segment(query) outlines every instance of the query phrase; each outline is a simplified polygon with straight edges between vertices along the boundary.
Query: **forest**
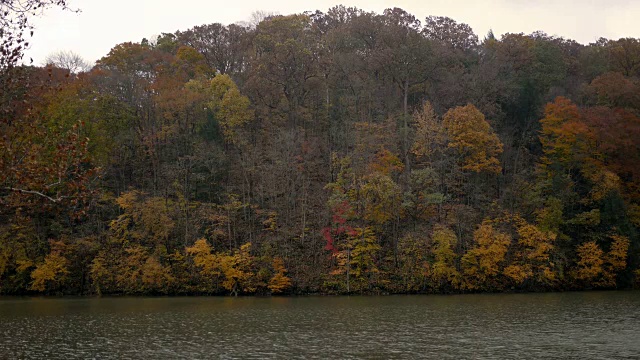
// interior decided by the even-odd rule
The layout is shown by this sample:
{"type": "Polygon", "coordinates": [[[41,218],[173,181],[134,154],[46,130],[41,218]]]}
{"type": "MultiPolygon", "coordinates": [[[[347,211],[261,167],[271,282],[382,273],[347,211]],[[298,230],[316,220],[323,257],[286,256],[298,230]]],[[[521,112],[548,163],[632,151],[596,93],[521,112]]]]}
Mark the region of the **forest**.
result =
{"type": "Polygon", "coordinates": [[[117,44],[92,67],[80,70],[64,61],[43,66],[9,64],[7,42],[2,42],[3,62],[0,67],[0,294],[99,295],[210,295],[451,293],[625,289],[640,286],[640,38],[603,39],[587,45],[543,32],[477,36],[469,26],[444,16],[420,19],[396,7],[380,14],[338,5],[325,12],[264,16],[252,23],[206,24],[148,39],[117,44]]]}

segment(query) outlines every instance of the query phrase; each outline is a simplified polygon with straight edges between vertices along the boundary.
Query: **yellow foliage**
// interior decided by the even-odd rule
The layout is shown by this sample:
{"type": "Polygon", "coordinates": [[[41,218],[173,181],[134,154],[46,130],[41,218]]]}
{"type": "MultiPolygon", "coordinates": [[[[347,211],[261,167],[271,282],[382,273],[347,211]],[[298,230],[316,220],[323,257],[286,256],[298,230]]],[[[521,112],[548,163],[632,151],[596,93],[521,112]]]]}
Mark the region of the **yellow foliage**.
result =
{"type": "Polygon", "coordinates": [[[563,221],[563,205],[561,200],[555,197],[549,197],[545,203],[545,207],[537,211],[536,212],[536,218],[537,222],[542,230],[555,232],[557,233],[563,221]]]}
{"type": "Polygon", "coordinates": [[[113,274],[108,267],[108,266],[104,257],[105,253],[101,253],[94,258],[90,267],[90,275],[93,285],[94,283],[95,290],[98,295],[101,295],[104,287],[110,285],[113,281],[113,274]]]}
{"type": "Polygon", "coordinates": [[[580,112],[577,106],[568,99],[563,97],[557,97],[554,102],[546,105],[544,118],[540,120],[542,127],[541,133],[539,137],[543,148],[544,155],[541,160],[541,168],[549,179],[555,176],[566,177],[569,181],[566,185],[573,186],[568,177],[572,169],[580,169],[584,176],[592,180],[596,185],[591,194],[591,199],[596,200],[601,198],[609,191],[617,186],[617,176],[603,168],[598,158],[594,136],[592,130],[582,121],[580,112]],[[559,164],[562,170],[557,169],[559,164]],[[549,166],[555,164],[553,168],[549,166]]]}
{"type": "Polygon", "coordinates": [[[157,257],[149,256],[142,267],[142,273],[141,280],[145,290],[150,291],[163,293],[167,293],[175,280],[171,273],[170,268],[161,264],[157,257]]]}
{"type": "MultiPolygon", "coordinates": [[[[559,162],[563,164],[568,164],[573,158],[575,154],[576,146],[580,146],[579,139],[579,134],[587,128],[580,126],[579,118],[580,116],[577,106],[568,99],[561,97],[557,97],[554,102],[546,105],[545,110],[545,117],[540,120],[542,127],[540,138],[544,151],[545,155],[542,160],[543,164],[547,165],[553,162],[559,162]]],[[[579,150],[585,150],[581,146],[579,150]]]]}
{"type": "Polygon", "coordinates": [[[232,294],[236,295],[240,292],[250,293],[256,290],[253,282],[255,275],[253,271],[254,259],[250,253],[251,243],[244,244],[238,249],[230,253],[222,253],[212,254],[210,246],[205,239],[200,239],[191,247],[187,247],[186,252],[193,257],[195,265],[200,268],[200,272],[203,277],[209,281],[214,281],[222,278],[221,286],[232,294]]]}
{"type": "Polygon", "coordinates": [[[435,262],[429,266],[429,270],[430,276],[435,285],[440,288],[450,284],[455,290],[459,285],[460,279],[460,275],[455,266],[456,255],[453,249],[457,243],[457,237],[450,229],[437,225],[432,234],[432,239],[433,245],[432,250],[435,260],[435,262]]]}
{"type": "Polygon", "coordinates": [[[499,173],[501,169],[500,163],[497,157],[503,152],[503,146],[499,139],[481,112],[471,104],[463,107],[457,107],[449,110],[443,117],[443,124],[450,140],[449,147],[457,150],[463,158],[462,163],[462,169],[474,172],[484,172],[499,173]]]}
{"type": "Polygon", "coordinates": [[[568,222],[572,224],[579,225],[596,226],[600,224],[601,219],[600,214],[600,209],[594,209],[578,214],[573,218],[568,222]]]}
{"type": "Polygon", "coordinates": [[[616,284],[616,275],[627,267],[627,258],[630,242],[628,238],[624,236],[614,234],[609,236],[613,240],[609,251],[606,255],[606,261],[605,270],[602,282],[602,285],[608,287],[614,287],[616,284]]]}
{"type": "Polygon", "coordinates": [[[640,206],[636,204],[629,204],[627,208],[627,215],[629,219],[636,227],[640,227],[640,206]]]}
{"type": "Polygon", "coordinates": [[[264,230],[273,232],[277,230],[277,225],[278,213],[274,211],[269,211],[267,218],[262,222],[264,230]]]}
{"type": "Polygon", "coordinates": [[[232,294],[236,295],[240,292],[253,293],[256,289],[252,282],[253,278],[255,275],[252,269],[254,260],[250,253],[251,243],[247,243],[242,245],[239,249],[230,254],[226,254],[218,255],[218,262],[224,276],[222,286],[232,294]]]}
{"type": "Polygon", "coordinates": [[[116,238],[122,241],[128,240],[143,241],[150,241],[155,244],[165,241],[167,241],[175,225],[170,213],[172,202],[162,198],[156,197],[150,197],[146,199],[140,199],[145,195],[137,190],[124,193],[115,200],[118,204],[125,212],[116,219],[112,221],[110,225],[112,231],[116,238]]]}
{"type": "Polygon", "coordinates": [[[228,75],[219,74],[211,80],[209,89],[211,96],[211,100],[208,105],[215,111],[216,117],[222,128],[225,140],[230,143],[239,144],[243,142],[238,133],[241,127],[249,122],[253,119],[253,111],[249,108],[250,102],[248,98],[240,93],[239,89],[233,81],[228,75]]]}
{"type": "Polygon", "coordinates": [[[588,242],[577,247],[578,259],[577,266],[574,277],[578,280],[580,280],[587,286],[616,287],[616,275],[627,267],[627,259],[630,242],[627,237],[615,234],[609,236],[612,241],[609,252],[605,254],[598,244],[594,241],[588,242]]]}
{"type": "Polygon", "coordinates": [[[602,167],[597,169],[587,172],[587,177],[593,182],[593,186],[589,194],[590,200],[595,201],[600,201],[606,197],[611,192],[615,191],[619,192],[621,188],[621,180],[616,174],[602,167]]]}
{"type": "Polygon", "coordinates": [[[115,276],[116,286],[128,293],[135,293],[142,292],[144,289],[142,285],[142,268],[148,257],[147,250],[143,247],[139,245],[132,246],[134,247],[124,249],[124,255],[117,264],[115,270],[115,276]]]}
{"type": "Polygon", "coordinates": [[[211,280],[221,274],[218,264],[217,257],[211,253],[212,248],[205,239],[201,238],[196,241],[193,246],[186,248],[186,254],[193,256],[195,265],[200,268],[200,272],[203,277],[211,280]]]}
{"type": "Polygon", "coordinates": [[[538,284],[548,285],[556,280],[554,265],[551,261],[550,256],[554,247],[553,243],[556,241],[557,235],[549,231],[543,231],[540,227],[527,223],[524,219],[517,215],[513,216],[518,235],[518,245],[513,255],[513,259],[511,265],[505,268],[503,272],[505,276],[509,277],[515,284],[520,285],[526,281],[531,280],[538,284]]]}
{"type": "Polygon", "coordinates": [[[607,260],[613,270],[618,271],[625,270],[627,263],[627,256],[630,243],[629,239],[624,236],[614,234],[610,236],[613,241],[609,252],[607,255],[607,260]]]}
{"type": "Polygon", "coordinates": [[[544,263],[549,261],[550,252],[553,248],[553,243],[556,239],[556,234],[549,232],[544,232],[534,225],[523,223],[518,228],[518,233],[520,237],[519,242],[522,245],[527,249],[526,259],[534,263],[544,263]]]}
{"type": "Polygon", "coordinates": [[[419,160],[427,163],[431,163],[435,154],[445,148],[447,137],[442,122],[438,119],[432,106],[429,102],[425,102],[422,111],[414,113],[415,129],[415,139],[411,151],[419,160]]]}
{"type": "MultiPolygon", "coordinates": [[[[31,274],[32,282],[31,289],[37,291],[45,291],[48,286],[56,286],[62,283],[68,273],[68,268],[67,270],[68,263],[67,259],[61,254],[61,250],[52,246],[52,252],[45,256],[43,263],[39,264],[31,274]]],[[[60,242],[56,244],[59,248],[63,244],[60,242]]]]}
{"type": "Polygon", "coordinates": [[[402,280],[391,284],[396,289],[407,292],[411,292],[418,291],[424,288],[430,275],[429,266],[427,261],[428,253],[428,245],[426,239],[414,235],[410,233],[400,238],[398,244],[398,266],[395,272],[402,280]]]}
{"type": "Polygon", "coordinates": [[[274,270],[274,276],[270,279],[268,287],[272,293],[281,293],[285,291],[291,287],[292,283],[290,278],[286,276],[286,269],[282,258],[276,257],[273,261],[272,265],[274,270]]]}
{"type": "Polygon", "coordinates": [[[578,259],[577,264],[577,268],[575,272],[575,278],[584,282],[594,284],[602,274],[603,270],[604,261],[603,257],[604,253],[598,244],[594,241],[590,241],[578,246],[577,251],[578,259]]]}
{"type": "Polygon", "coordinates": [[[402,198],[402,193],[400,187],[388,176],[377,172],[363,178],[364,182],[358,194],[353,200],[357,200],[358,196],[363,201],[364,213],[364,218],[375,223],[380,225],[384,224],[393,218],[398,213],[402,198]]]}
{"type": "Polygon", "coordinates": [[[513,264],[508,266],[503,270],[503,274],[512,280],[515,284],[520,285],[529,278],[533,275],[529,267],[515,264],[513,264]]]}
{"type": "Polygon", "coordinates": [[[476,246],[465,254],[462,258],[462,265],[464,277],[463,287],[471,290],[478,289],[495,289],[501,286],[497,281],[497,276],[501,273],[500,265],[503,261],[511,240],[509,235],[501,233],[494,229],[489,221],[485,221],[474,233],[474,239],[476,246]]]}
{"type": "Polygon", "coordinates": [[[378,280],[377,276],[380,272],[377,263],[378,256],[381,249],[374,231],[371,227],[366,227],[352,229],[348,235],[344,243],[339,245],[341,250],[332,255],[336,260],[337,266],[332,270],[331,275],[336,276],[340,275],[345,281],[342,285],[349,291],[365,291],[369,290],[376,285],[378,280]]]}

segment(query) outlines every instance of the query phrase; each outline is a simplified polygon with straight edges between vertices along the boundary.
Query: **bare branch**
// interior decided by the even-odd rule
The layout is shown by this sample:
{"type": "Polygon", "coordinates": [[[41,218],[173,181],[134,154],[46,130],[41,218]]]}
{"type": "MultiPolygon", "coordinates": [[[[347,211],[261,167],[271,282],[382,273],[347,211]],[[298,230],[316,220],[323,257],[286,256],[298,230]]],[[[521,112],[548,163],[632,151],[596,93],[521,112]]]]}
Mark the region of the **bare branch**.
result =
{"type": "Polygon", "coordinates": [[[27,190],[9,187],[5,187],[2,189],[6,190],[10,190],[11,191],[20,193],[37,195],[45,198],[52,202],[57,203],[61,201],[66,198],[68,198],[66,196],[62,196],[55,198],[53,198],[40,192],[31,190],[27,190]]]}
{"type": "Polygon", "coordinates": [[[76,53],[72,51],[58,51],[48,55],[45,59],[45,65],[52,65],[58,68],[69,70],[71,73],[76,74],[82,72],[86,72],[90,70],[92,66],[89,62],[76,53]]]}

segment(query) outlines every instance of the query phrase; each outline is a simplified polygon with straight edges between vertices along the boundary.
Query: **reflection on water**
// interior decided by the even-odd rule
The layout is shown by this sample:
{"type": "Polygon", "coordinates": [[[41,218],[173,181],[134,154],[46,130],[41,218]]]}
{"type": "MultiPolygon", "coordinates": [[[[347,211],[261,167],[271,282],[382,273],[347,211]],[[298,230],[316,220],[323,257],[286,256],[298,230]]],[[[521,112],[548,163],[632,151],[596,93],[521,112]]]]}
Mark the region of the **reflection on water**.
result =
{"type": "Polygon", "coordinates": [[[497,359],[532,358],[583,359],[640,358],[640,292],[589,292],[583,293],[432,296],[345,297],[265,298],[229,298],[207,297],[185,298],[110,298],[94,299],[0,298],[0,358],[244,358],[428,358],[445,359],[474,358],[497,359]]]}

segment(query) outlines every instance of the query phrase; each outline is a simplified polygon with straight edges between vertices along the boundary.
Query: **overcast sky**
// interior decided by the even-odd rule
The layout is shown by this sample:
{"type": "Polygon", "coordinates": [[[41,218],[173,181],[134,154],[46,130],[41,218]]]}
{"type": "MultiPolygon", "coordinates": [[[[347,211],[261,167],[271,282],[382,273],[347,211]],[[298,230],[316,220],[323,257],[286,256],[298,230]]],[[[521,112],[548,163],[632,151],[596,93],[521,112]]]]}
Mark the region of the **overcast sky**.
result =
{"type": "MultiPolygon", "coordinates": [[[[187,29],[197,25],[219,22],[225,24],[248,20],[253,12],[259,10],[279,13],[283,15],[317,9],[325,12],[330,8],[341,3],[334,0],[318,0],[311,2],[288,0],[251,1],[247,0],[215,1],[181,0],[177,1],[141,0],[69,0],[71,7],[79,8],[81,12],[77,13],[49,10],[41,18],[35,19],[36,33],[30,41],[32,45],[26,54],[25,59],[33,58],[35,64],[41,64],[47,55],[57,50],[72,50],[91,62],[95,61],[108,53],[111,48],[117,44],[128,41],[138,42],[143,38],[148,38],[161,33],[187,29]]],[[[353,0],[342,4],[380,13],[386,8],[400,7],[422,20],[428,15],[447,16],[471,26],[481,39],[492,28],[497,37],[504,33],[530,33],[537,30],[575,40],[585,44],[596,41],[599,37],[614,39],[622,37],[640,38],[640,0],[395,0],[353,0]]]]}

